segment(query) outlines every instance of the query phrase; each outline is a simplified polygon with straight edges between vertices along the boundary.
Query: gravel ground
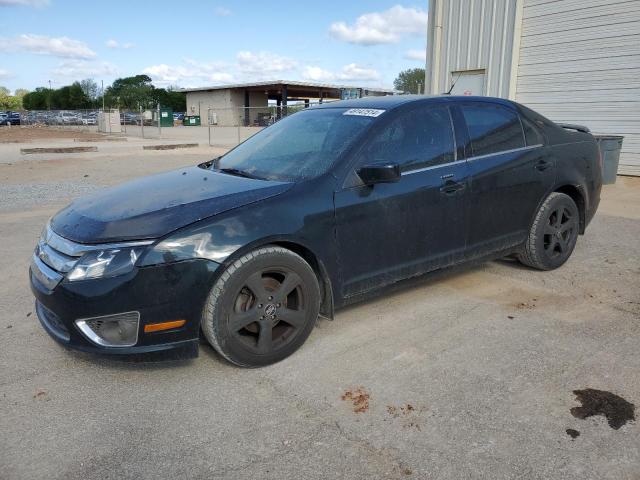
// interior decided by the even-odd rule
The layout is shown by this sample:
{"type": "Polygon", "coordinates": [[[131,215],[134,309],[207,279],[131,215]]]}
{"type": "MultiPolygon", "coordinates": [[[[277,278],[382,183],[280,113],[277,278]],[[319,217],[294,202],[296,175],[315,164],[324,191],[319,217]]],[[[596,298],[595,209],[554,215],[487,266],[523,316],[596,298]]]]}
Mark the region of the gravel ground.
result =
{"type": "Polygon", "coordinates": [[[43,205],[53,202],[58,202],[88,194],[96,190],[98,186],[88,183],[84,184],[80,184],[72,182],[56,182],[51,183],[16,184],[10,185],[0,184],[0,197],[3,201],[0,205],[0,211],[19,209],[43,205]]]}
{"type": "Polygon", "coordinates": [[[636,480],[640,478],[640,430],[636,421],[611,429],[603,415],[577,419],[570,410],[581,406],[573,390],[598,389],[640,406],[640,179],[619,179],[618,184],[605,188],[602,207],[566,266],[551,272],[537,272],[505,260],[460,268],[406,284],[379,298],[341,310],[334,321],[321,320],[302,350],[277,365],[255,370],[238,369],[225,363],[203,342],[197,359],[159,362],[119,361],[65,350],[48,337],[36,321],[26,275],[31,252],[45,220],[85,186],[101,186],[211,158],[209,150],[184,154],[87,157],[0,165],[3,200],[10,195],[15,208],[0,210],[0,229],[3,241],[0,317],[0,477],[8,479],[202,478],[210,479],[441,478],[464,479],[587,479],[636,480]],[[47,190],[58,197],[30,205],[31,197],[47,190]]]}

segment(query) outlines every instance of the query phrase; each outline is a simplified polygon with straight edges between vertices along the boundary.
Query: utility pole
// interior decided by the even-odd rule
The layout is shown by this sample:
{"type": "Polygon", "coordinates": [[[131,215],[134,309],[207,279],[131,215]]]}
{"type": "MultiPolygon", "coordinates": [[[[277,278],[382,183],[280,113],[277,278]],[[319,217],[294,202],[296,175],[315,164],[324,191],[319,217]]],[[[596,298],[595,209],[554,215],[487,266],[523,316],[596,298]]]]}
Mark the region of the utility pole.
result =
{"type": "Polygon", "coordinates": [[[105,81],[101,80],[102,98],[102,109],[104,113],[105,107],[105,103],[104,86],[104,82],[105,81]]]}

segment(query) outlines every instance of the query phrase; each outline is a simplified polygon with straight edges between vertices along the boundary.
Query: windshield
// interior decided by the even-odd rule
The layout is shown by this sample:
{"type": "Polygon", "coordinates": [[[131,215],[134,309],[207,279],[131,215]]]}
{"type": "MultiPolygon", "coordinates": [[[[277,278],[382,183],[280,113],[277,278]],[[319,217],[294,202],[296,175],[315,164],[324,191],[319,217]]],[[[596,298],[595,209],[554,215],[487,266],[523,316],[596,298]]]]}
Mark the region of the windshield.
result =
{"type": "Polygon", "coordinates": [[[256,134],[219,159],[215,168],[237,174],[243,174],[263,179],[283,181],[298,181],[318,176],[326,172],[359,135],[372,121],[373,117],[348,113],[346,108],[329,108],[304,110],[282,120],[256,134]]]}

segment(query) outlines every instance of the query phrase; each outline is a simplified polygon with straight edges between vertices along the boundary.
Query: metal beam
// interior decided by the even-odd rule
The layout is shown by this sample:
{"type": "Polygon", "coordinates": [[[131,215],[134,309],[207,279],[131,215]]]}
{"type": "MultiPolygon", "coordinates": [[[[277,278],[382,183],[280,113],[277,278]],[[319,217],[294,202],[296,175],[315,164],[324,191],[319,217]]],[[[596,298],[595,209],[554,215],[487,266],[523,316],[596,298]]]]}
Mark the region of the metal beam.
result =
{"type": "Polygon", "coordinates": [[[250,113],[249,115],[250,99],[249,90],[245,89],[244,92],[244,126],[249,126],[250,124],[250,113]]]}

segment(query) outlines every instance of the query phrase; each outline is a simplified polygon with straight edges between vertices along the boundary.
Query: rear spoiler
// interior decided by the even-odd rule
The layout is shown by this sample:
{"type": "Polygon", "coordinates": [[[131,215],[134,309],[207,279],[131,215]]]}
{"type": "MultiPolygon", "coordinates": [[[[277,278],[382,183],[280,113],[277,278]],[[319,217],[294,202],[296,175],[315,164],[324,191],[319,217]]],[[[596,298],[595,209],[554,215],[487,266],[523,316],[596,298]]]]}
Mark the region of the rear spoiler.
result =
{"type": "Polygon", "coordinates": [[[585,133],[590,133],[590,131],[588,127],[580,125],[572,124],[561,123],[557,123],[557,125],[563,128],[567,129],[574,130],[585,133]]]}

